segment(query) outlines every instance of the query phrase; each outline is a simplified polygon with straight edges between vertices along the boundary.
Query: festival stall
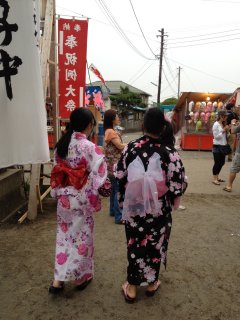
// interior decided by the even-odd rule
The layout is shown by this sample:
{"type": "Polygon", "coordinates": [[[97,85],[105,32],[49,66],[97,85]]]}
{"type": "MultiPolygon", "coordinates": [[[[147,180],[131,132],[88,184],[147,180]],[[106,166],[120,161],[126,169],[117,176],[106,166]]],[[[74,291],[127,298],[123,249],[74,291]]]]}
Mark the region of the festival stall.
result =
{"type": "Polygon", "coordinates": [[[225,105],[229,103],[233,103],[235,106],[235,111],[239,116],[240,114],[240,88],[238,88],[233,92],[234,93],[230,95],[230,97],[226,100],[225,105]]]}
{"type": "Polygon", "coordinates": [[[181,131],[181,148],[184,150],[211,150],[213,138],[212,133],[212,126],[216,118],[218,111],[224,108],[225,101],[230,98],[231,94],[227,93],[210,93],[188,92],[183,92],[176,105],[175,109],[180,110],[180,122],[179,126],[181,131]]]}

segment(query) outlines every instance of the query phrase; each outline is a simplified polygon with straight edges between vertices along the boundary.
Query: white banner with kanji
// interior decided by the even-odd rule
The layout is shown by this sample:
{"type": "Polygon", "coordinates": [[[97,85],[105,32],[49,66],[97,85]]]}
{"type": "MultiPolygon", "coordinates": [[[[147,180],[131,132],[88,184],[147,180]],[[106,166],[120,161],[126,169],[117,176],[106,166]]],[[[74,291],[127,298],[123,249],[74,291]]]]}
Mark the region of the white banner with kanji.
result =
{"type": "Polygon", "coordinates": [[[43,163],[49,160],[49,152],[47,132],[46,110],[44,103],[40,64],[39,39],[39,29],[37,23],[38,9],[37,0],[0,0],[0,168],[18,164],[37,163],[43,163]]]}

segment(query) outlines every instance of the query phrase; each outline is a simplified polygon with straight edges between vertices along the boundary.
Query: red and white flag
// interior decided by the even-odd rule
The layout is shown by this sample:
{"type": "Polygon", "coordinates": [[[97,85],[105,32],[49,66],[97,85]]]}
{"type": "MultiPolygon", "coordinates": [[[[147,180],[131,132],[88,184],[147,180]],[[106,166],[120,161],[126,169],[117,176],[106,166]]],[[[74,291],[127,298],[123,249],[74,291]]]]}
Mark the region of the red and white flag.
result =
{"type": "Polygon", "coordinates": [[[92,64],[89,66],[89,70],[93,72],[101,81],[109,92],[110,92],[109,88],[107,86],[103,77],[97,68],[92,64]]]}

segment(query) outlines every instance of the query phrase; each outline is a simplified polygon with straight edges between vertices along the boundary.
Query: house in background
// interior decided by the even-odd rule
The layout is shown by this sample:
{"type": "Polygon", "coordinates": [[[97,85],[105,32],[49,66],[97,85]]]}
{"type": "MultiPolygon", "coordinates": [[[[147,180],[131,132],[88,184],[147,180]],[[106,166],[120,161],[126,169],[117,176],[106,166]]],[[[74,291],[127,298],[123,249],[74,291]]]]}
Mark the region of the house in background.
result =
{"type": "Polygon", "coordinates": [[[149,98],[151,95],[145,92],[122,81],[105,81],[107,88],[106,88],[101,81],[95,81],[90,84],[86,86],[99,86],[101,89],[104,102],[106,110],[113,108],[117,110],[121,115],[124,108],[126,111],[126,106],[120,107],[122,106],[117,106],[112,103],[110,96],[121,94],[121,88],[128,88],[131,93],[135,93],[141,97],[141,105],[136,105],[127,107],[127,113],[123,116],[122,114],[121,124],[125,129],[127,131],[136,131],[141,130],[142,124],[143,116],[146,110],[149,105],[149,98]],[[145,109],[142,105],[146,105],[145,109]],[[110,91],[108,93],[107,87],[110,91]]]}
{"type": "Polygon", "coordinates": [[[109,89],[111,93],[108,92],[106,88],[101,81],[95,81],[88,84],[86,85],[89,86],[98,86],[101,88],[105,105],[106,109],[106,110],[111,108],[111,101],[109,95],[115,95],[121,93],[121,89],[119,88],[124,87],[122,88],[128,87],[130,92],[132,92],[140,95],[142,99],[142,103],[148,106],[149,106],[149,98],[151,95],[137,88],[130,85],[125,82],[116,80],[117,81],[105,81],[106,85],[109,89]]]}

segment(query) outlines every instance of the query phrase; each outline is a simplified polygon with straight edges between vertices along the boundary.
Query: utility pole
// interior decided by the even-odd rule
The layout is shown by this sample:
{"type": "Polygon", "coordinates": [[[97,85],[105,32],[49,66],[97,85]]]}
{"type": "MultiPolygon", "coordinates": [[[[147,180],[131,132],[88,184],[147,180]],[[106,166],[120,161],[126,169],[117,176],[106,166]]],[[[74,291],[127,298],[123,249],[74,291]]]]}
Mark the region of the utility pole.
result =
{"type": "Polygon", "coordinates": [[[180,73],[182,68],[179,66],[178,69],[178,98],[179,100],[180,92],[180,73]]]}
{"type": "Polygon", "coordinates": [[[164,39],[164,29],[162,28],[160,32],[160,30],[158,31],[162,34],[161,35],[157,35],[157,37],[161,37],[160,48],[159,65],[159,73],[158,86],[157,103],[159,106],[160,102],[161,85],[162,75],[162,67],[163,55],[164,39]]]}

